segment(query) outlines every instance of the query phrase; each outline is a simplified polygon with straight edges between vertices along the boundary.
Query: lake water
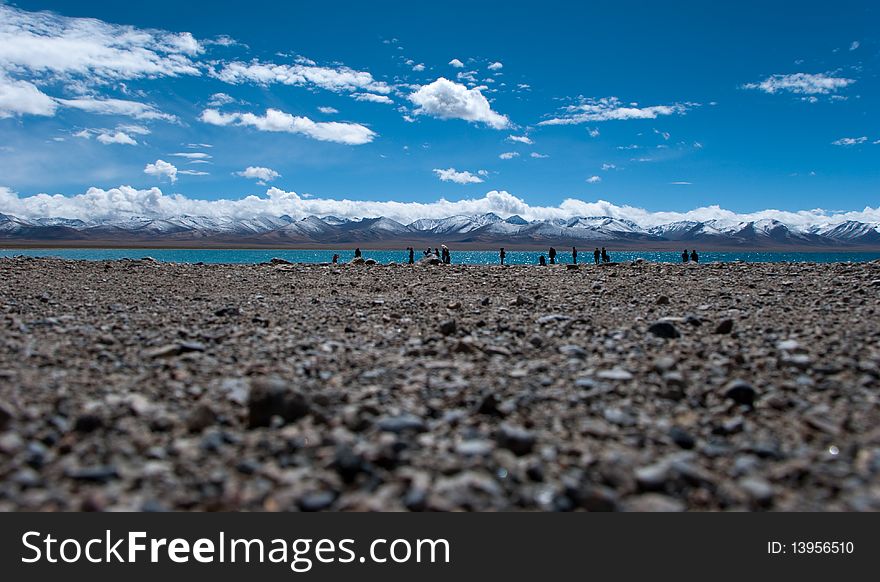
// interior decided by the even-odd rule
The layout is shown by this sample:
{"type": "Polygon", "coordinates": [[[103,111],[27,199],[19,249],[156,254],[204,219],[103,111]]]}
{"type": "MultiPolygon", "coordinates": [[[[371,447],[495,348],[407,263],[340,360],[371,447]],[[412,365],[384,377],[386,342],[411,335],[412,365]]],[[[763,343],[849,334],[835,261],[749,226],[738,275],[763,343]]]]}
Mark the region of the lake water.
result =
{"type": "MultiPolygon", "coordinates": [[[[275,257],[298,263],[312,263],[329,262],[334,254],[339,254],[341,262],[346,262],[353,258],[353,250],[306,250],[198,249],[0,249],[0,257],[11,257],[19,255],[87,260],[111,260],[151,257],[163,262],[249,264],[266,262],[275,257]]],[[[880,259],[880,252],[706,252],[700,254],[700,262],[813,262],[822,263],[845,262],[862,262],[880,259]]],[[[681,261],[680,252],[656,251],[610,251],[611,260],[621,262],[642,258],[648,261],[677,263],[681,261]]],[[[452,262],[458,264],[498,264],[498,251],[452,251],[452,262]]],[[[403,250],[363,250],[363,257],[383,263],[407,261],[407,252],[403,250]]],[[[537,251],[512,251],[507,251],[506,262],[510,264],[537,264],[539,256],[544,253],[537,251]]],[[[570,253],[561,251],[556,260],[561,263],[570,263],[572,259],[570,253]]],[[[590,263],[593,259],[591,251],[579,253],[579,262],[590,263]]],[[[416,261],[422,256],[422,252],[416,251],[416,261]]]]}

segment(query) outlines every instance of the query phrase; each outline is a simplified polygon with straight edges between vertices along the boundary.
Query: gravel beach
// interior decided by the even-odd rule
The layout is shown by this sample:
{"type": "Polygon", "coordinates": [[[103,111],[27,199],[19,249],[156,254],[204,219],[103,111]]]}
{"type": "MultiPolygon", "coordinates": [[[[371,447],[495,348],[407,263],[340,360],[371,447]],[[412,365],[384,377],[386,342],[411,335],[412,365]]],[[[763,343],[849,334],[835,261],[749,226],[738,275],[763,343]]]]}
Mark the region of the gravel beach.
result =
{"type": "Polygon", "coordinates": [[[0,260],[0,510],[296,510],[530,510],[647,511],[714,510],[880,510],[880,264],[616,264],[578,268],[417,265],[183,265],[146,260],[94,262],[17,258],[0,260]]]}

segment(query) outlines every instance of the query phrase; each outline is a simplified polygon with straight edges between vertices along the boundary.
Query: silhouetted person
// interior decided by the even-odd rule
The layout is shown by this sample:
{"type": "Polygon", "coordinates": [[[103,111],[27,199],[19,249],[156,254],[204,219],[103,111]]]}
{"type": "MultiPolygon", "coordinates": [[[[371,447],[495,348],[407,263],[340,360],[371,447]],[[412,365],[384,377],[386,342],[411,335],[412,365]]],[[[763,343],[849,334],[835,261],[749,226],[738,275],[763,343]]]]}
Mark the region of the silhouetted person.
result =
{"type": "Polygon", "coordinates": [[[539,265],[541,266],[545,266],[546,264],[546,260],[544,255],[540,255],[539,258],[539,265]]]}
{"type": "Polygon", "coordinates": [[[432,254],[431,249],[429,246],[424,252],[424,256],[427,257],[431,255],[432,254]]]}
{"type": "Polygon", "coordinates": [[[551,247],[550,248],[548,253],[549,257],[549,261],[552,266],[556,263],[556,257],[557,253],[555,248],[551,247]]]}
{"type": "Polygon", "coordinates": [[[601,252],[601,258],[603,263],[607,263],[610,262],[610,257],[607,253],[605,247],[602,247],[601,252]]]}
{"type": "Polygon", "coordinates": [[[685,249],[682,254],[682,261],[683,263],[687,263],[689,259],[689,257],[687,249],[685,249]]]}
{"type": "Polygon", "coordinates": [[[699,262],[699,257],[696,250],[694,249],[693,249],[690,256],[691,261],[696,263],[699,262]]]}
{"type": "Polygon", "coordinates": [[[339,256],[338,254],[334,254],[332,258],[332,262],[333,264],[337,264],[338,262],[339,256]]]}
{"type": "Polygon", "coordinates": [[[600,262],[600,252],[598,246],[594,251],[593,255],[595,264],[598,265],[600,262]]]}
{"type": "Polygon", "coordinates": [[[408,248],[409,254],[409,264],[414,264],[414,250],[413,246],[408,248]]]}
{"type": "Polygon", "coordinates": [[[444,245],[442,245],[441,250],[441,262],[444,264],[451,264],[451,257],[449,249],[444,245]]]}
{"type": "Polygon", "coordinates": [[[354,256],[355,258],[359,258],[362,256],[360,248],[356,248],[354,252],[354,256]]]}
{"type": "Polygon", "coordinates": [[[504,265],[506,256],[505,249],[502,247],[499,252],[500,262],[502,266],[504,265]]]}
{"type": "Polygon", "coordinates": [[[573,264],[577,265],[577,254],[578,256],[577,249],[574,247],[572,247],[572,254],[573,264]]]}

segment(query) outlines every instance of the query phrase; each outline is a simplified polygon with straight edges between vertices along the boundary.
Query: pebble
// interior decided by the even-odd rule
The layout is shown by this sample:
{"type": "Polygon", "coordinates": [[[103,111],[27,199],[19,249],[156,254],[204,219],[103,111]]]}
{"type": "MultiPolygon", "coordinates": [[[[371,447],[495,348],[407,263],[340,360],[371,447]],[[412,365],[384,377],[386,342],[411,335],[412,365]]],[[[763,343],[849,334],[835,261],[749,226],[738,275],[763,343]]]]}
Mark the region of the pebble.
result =
{"type": "Polygon", "coordinates": [[[311,411],[311,405],[307,397],[291,387],[286,380],[278,377],[269,377],[252,380],[248,401],[248,428],[269,427],[273,417],[279,417],[285,422],[294,422],[308,415],[311,411]]]}
{"type": "Polygon", "coordinates": [[[501,425],[497,435],[497,442],[500,447],[511,451],[516,455],[520,456],[528,454],[532,451],[536,442],[536,438],[533,433],[523,428],[505,423],[501,425]]]}
{"type": "Polygon", "coordinates": [[[740,405],[753,406],[757,393],[756,389],[750,384],[742,380],[733,380],[724,387],[724,396],[740,405]]]}
{"type": "Polygon", "coordinates": [[[660,321],[654,323],[648,328],[648,332],[654,335],[654,336],[666,339],[672,339],[679,338],[681,334],[673,324],[667,321],[660,321]]]}
{"type": "Polygon", "coordinates": [[[715,330],[715,334],[723,335],[730,334],[734,327],[734,321],[728,318],[723,320],[716,326],[715,330]]]}

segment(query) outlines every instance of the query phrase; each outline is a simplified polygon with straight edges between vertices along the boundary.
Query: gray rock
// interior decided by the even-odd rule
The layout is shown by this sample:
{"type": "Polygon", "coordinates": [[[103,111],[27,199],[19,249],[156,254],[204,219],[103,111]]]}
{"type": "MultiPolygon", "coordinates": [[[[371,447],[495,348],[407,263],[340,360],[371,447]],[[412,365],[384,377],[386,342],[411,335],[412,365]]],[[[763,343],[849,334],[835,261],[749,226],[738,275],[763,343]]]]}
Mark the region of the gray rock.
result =
{"type": "Polygon", "coordinates": [[[716,326],[715,330],[715,334],[722,334],[720,335],[729,334],[732,332],[734,325],[734,321],[728,318],[723,320],[716,326]]]}
{"type": "Polygon", "coordinates": [[[278,377],[265,377],[252,380],[248,400],[248,428],[269,427],[273,417],[279,417],[285,422],[294,422],[308,415],[312,409],[309,399],[290,385],[287,381],[278,377]]]}
{"type": "Polygon", "coordinates": [[[757,393],[756,389],[750,383],[738,379],[730,382],[724,387],[724,396],[740,405],[753,406],[757,393]]]}
{"type": "Polygon", "coordinates": [[[671,323],[667,321],[659,321],[649,326],[648,331],[650,333],[657,337],[668,339],[673,339],[677,338],[681,335],[675,326],[671,323]]]}
{"type": "Polygon", "coordinates": [[[497,435],[497,442],[500,447],[509,450],[518,456],[522,456],[531,453],[536,442],[536,438],[533,433],[521,427],[505,423],[500,426],[497,435]]]}
{"type": "Polygon", "coordinates": [[[387,417],[380,419],[377,424],[379,429],[386,432],[401,433],[409,431],[416,432],[422,432],[426,430],[426,425],[422,419],[412,414],[401,414],[403,415],[387,417]]]}

